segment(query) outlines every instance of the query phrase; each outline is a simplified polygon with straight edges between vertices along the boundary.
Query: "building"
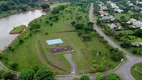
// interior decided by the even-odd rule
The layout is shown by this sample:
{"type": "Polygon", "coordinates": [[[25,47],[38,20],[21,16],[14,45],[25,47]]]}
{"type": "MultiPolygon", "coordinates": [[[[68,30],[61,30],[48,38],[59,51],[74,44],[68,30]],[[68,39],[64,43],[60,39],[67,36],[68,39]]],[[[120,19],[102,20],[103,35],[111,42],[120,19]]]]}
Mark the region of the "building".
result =
{"type": "Polygon", "coordinates": [[[98,19],[101,21],[114,21],[115,19],[115,17],[111,15],[106,15],[108,16],[104,16],[98,19]]]}
{"type": "Polygon", "coordinates": [[[102,17],[103,16],[109,15],[107,14],[109,13],[102,10],[100,10],[99,13],[102,17]]]}
{"type": "Polygon", "coordinates": [[[133,42],[132,45],[135,46],[139,47],[142,46],[142,42],[133,42]]]}
{"type": "Polygon", "coordinates": [[[111,28],[109,29],[113,29],[117,27],[114,23],[112,23],[110,24],[107,25],[111,28]]]}
{"type": "Polygon", "coordinates": [[[124,11],[118,8],[115,8],[114,11],[120,13],[121,13],[123,12],[124,11]]]}
{"type": "Polygon", "coordinates": [[[134,27],[135,25],[135,28],[141,28],[142,30],[142,21],[141,21],[134,19],[129,19],[131,20],[127,23],[131,23],[134,27]]]}
{"type": "Polygon", "coordinates": [[[120,23],[116,22],[118,23],[112,23],[107,25],[111,28],[109,29],[112,29],[118,30],[122,29],[122,25],[121,27],[120,23]]]}
{"type": "Polygon", "coordinates": [[[45,3],[49,3],[51,1],[49,0],[44,0],[45,3]]]}

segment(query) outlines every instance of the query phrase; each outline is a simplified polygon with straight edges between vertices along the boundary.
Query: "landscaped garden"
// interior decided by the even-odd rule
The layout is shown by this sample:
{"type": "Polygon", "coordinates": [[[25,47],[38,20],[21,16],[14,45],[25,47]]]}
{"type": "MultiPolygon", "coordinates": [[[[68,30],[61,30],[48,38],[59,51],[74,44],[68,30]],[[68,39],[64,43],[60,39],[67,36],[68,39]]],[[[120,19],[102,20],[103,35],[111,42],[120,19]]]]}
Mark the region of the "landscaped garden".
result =
{"type": "Polygon", "coordinates": [[[9,34],[19,34],[23,32],[23,30],[27,27],[25,25],[21,25],[16,27],[15,27],[11,30],[9,34]]]}
{"type": "Polygon", "coordinates": [[[131,69],[131,73],[136,80],[141,80],[142,78],[142,63],[140,63],[133,65],[133,67],[131,69]]]}
{"type": "Polygon", "coordinates": [[[13,69],[14,70],[21,71],[25,69],[32,68],[35,66],[42,67],[47,67],[53,71],[57,74],[69,74],[71,70],[70,66],[68,62],[63,55],[67,53],[64,52],[53,54],[50,53],[49,48],[54,47],[55,47],[55,45],[51,46],[47,44],[46,40],[56,39],[58,38],[62,39],[64,43],[59,45],[64,46],[62,45],[67,45],[71,46],[74,50],[75,51],[71,52],[73,56],[73,60],[74,60],[77,66],[77,70],[79,74],[86,73],[102,72],[105,71],[115,68],[120,62],[120,61],[123,57],[123,53],[119,51],[111,48],[97,33],[93,31],[91,26],[89,25],[93,24],[87,21],[89,21],[88,16],[89,7],[88,3],[79,3],[77,4],[70,4],[62,6],[62,5],[56,8],[52,11],[46,15],[43,16],[29,23],[29,26],[28,26],[26,31],[22,34],[4,51],[2,53],[0,56],[0,60],[1,59],[3,64],[4,64],[9,68],[13,69]],[[112,55],[116,53],[120,53],[120,55],[112,55]]]}

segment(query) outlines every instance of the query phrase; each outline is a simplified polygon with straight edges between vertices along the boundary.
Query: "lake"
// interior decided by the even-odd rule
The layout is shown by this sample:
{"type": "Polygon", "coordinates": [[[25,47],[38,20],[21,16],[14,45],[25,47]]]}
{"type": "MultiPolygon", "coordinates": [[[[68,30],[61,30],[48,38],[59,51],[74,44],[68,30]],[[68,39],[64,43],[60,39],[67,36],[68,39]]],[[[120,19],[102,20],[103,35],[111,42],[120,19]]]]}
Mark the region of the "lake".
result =
{"type": "Polygon", "coordinates": [[[29,22],[41,16],[47,14],[41,11],[43,10],[33,10],[35,11],[30,11],[23,13],[16,14],[6,17],[5,17],[1,19],[0,20],[0,50],[4,50],[7,46],[8,48],[8,46],[18,35],[17,34],[11,35],[8,33],[15,27],[21,25],[28,25],[29,22]]]}

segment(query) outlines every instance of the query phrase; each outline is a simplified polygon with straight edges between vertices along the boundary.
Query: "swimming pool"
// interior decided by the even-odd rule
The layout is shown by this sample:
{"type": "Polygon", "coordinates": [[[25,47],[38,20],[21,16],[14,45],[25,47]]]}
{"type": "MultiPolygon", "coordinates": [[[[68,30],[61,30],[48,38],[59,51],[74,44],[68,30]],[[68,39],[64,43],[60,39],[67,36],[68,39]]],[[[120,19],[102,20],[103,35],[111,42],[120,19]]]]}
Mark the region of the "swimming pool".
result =
{"type": "Polygon", "coordinates": [[[59,38],[60,39],[56,39],[48,40],[46,41],[48,45],[60,44],[64,42],[59,38]]]}

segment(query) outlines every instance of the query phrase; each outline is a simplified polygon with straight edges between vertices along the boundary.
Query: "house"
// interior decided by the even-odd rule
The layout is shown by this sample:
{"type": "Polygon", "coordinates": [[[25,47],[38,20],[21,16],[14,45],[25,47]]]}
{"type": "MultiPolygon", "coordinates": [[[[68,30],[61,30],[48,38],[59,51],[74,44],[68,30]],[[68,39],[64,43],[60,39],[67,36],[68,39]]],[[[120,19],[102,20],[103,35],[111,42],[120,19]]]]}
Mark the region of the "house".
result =
{"type": "Polygon", "coordinates": [[[136,4],[142,4],[142,2],[141,2],[138,0],[136,0],[136,4]]]}
{"type": "Polygon", "coordinates": [[[111,28],[109,29],[113,29],[117,30],[122,29],[122,25],[121,27],[120,23],[116,22],[118,23],[112,23],[107,25],[111,28]]]}
{"type": "Polygon", "coordinates": [[[118,8],[115,8],[114,11],[120,13],[121,13],[123,12],[124,11],[118,8]]]}
{"type": "Polygon", "coordinates": [[[109,29],[113,29],[117,27],[114,23],[112,23],[110,24],[107,25],[111,28],[109,29]]]}
{"type": "Polygon", "coordinates": [[[132,18],[132,19],[129,20],[131,21],[127,22],[131,24],[134,26],[136,27],[134,28],[141,28],[142,30],[142,21],[137,20],[132,18]]]}
{"type": "Polygon", "coordinates": [[[99,13],[102,17],[103,16],[109,15],[107,14],[109,13],[102,10],[100,10],[99,13]]]}
{"type": "Polygon", "coordinates": [[[44,0],[44,2],[48,4],[50,1],[51,0],[44,0]]]}
{"type": "Polygon", "coordinates": [[[98,19],[101,21],[114,21],[115,19],[115,17],[111,15],[106,15],[108,16],[104,16],[98,19]]]}
{"type": "Polygon", "coordinates": [[[132,45],[135,46],[139,47],[142,46],[142,42],[133,42],[132,45]]]}

